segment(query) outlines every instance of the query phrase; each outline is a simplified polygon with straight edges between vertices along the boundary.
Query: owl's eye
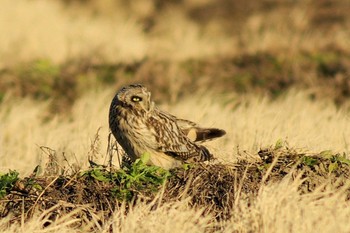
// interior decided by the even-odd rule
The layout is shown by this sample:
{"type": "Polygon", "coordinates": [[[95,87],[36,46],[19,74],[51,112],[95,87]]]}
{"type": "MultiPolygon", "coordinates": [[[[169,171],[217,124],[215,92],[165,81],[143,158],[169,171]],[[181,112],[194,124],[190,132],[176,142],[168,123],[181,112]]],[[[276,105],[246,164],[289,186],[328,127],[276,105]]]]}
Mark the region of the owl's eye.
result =
{"type": "Polygon", "coordinates": [[[132,96],[131,99],[131,101],[135,102],[139,102],[142,101],[142,98],[137,96],[132,96]]]}

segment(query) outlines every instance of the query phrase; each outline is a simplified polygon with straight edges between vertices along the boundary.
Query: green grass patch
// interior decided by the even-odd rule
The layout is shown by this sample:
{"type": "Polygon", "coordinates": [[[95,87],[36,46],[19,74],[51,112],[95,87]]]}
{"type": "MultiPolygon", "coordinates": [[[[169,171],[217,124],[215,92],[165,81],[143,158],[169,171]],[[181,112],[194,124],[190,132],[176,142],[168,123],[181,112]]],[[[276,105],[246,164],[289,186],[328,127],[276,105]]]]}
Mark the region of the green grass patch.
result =
{"type": "Polygon", "coordinates": [[[19,179],[18,177],[19,173],[16,171],[11,171],[11,169],[8,173],[4,174],[0,174],[0,198],[2,198],[8,194],[8,193],[12,188],[15,184],[18,179],[19,179]]]}
{"type": "Polygon", "coordinates": [[[114,171],[109,171],[101,166],[97,166],[83,173],[83,176],[88,176],[98,181],[103,182],[108,182],[113,184],[111,191],[115,197],[119,200],[130,200],[134,197],[134,193],[137,193],[141,191],[145,192],[157,192],[164,183],[169,176],[170,178],[170,172],[159,167],[147,165],[147,161],[149,160],[149,154],[144,154],[141,158],[136,160],[132,165],[126,166],[121,169],[114,171]]]}

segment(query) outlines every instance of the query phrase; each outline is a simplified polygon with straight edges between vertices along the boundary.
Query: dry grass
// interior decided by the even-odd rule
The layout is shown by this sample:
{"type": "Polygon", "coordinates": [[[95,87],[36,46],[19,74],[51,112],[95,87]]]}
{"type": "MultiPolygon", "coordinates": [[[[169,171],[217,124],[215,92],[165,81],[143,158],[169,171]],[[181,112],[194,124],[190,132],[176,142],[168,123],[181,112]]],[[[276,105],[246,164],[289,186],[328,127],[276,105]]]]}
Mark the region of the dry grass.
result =
{"type": "MultiPolygon", "coordinates": [[[[227,137],[207,144],[221,160],[231,162],[236,160],[237,146],[240,152],[245,151],[251,154],[268,145],[273,145],[279,138],[288,141],[290,146],[312,151],[318,151],[331,149],[335,152],[348,152],[349,139],[348,118],[347,113],[336,109],[332,103],[325,101],[316,103],[308,99],[306,94],[294,91],[277,101],[271,102],[266,98],[251,96],[216,96],[208,93],[204,96],[195,96],[180,100],[172,106],[162,105],[161,108],[181,117],[198,122],[203,125],[219,127],[227,130],[227,137]]],[[[71,115],[65,117],[57,116],[52,119],[46,120],[47,103],[34,101],[7,98],[2,104],[0,113],[1,121],[1,150],[2,158],[1,169],[15,168],[27,175],[45,156],[40,150],[39,146],[47,146],[56,150],[58,154],[65,152],[67,157],[73,158],[71,162],[87,165],[87,153],[98,129],[100,135],[101,143],[96,150],[99,154],[97,162],[103,161],[106,153],[108,132],[108,123],[107,118],[109,105],[115,90],[108,89],[89,93],[74,104],[71,115]]],[[[243,154],[238,156],[247,156],[243,154]]]]}
{"type": "MultiPolygon", "coordinates": [[[[221,161],[234,162],[240,159],[251,161],[257,159],[257,150],[267,145],[274,145],[279,138],[285,139],[299,151],[321,151],[329,148],[337,152],[348,152],[347,113],[336,109],[330,102],[314,102],[308,99],[307,94],[294,91],[277,101],[271,102],[267,99],[254,96],[221,96],[209,94],[201,97],[195,95],[190,98],[180,100],[174,105],[165,105],[161,107],[179,116],[191,119],[205,125],[221,127],[228,131],[228,135],[221,140],[209,142],[208,146],[221,161]]],[[[37,164],[46,162],[47,156],[39,148],[42,144],[56,150],[58,157],[64,152],[67,159],[71,164],[76,163],[83,169],[87,168],[87,160],[96,131],[100,128],[100,144],[95,145],[94,152],[97,156],[96,161],[105,162],[108,132],[107,121],[107,112],[114,90],[100,90],[86,95],[76,102],[69,116],[50,119],[45,118],[47,103],[39,103],[35,101],[6,98],[0,107],[1,137],[1,171],[15,169],[21,172],[21,176],[29,175],[37,164]]],[[[279,184],[261,185],[257,200],[248,206],[244,199],[235,201],[235,207],[231,218],[220,224],[224,232],[236,231],[241,232],[283,232],[287,229],[291,232],[311,232],[317,228],[321,232],[345,232],[350,230],[346,220],[350,215],[345,189],[330,188],[326,190],[318,189],[308,194],[300,195],[298,188],[302,181],[298,179],[291,182],[285,181],[279,184]]],[[[113,232],[125,232],[130,230],[138,232],[152,231],[159,232],[166,230],[170,232],[180,232],[185,229],[195,232],[201,232],[214,226],[211,215],[200,217],[203,210],[190,208],[189,199],[180,202],[166,203],[154,211],[150,211],[151,206],[144,203],[136,204],[126,216],[123,209],[115,211],[112,219],[105,219],[100,213],[89,210],[84,206],[76,210],[94,217],[85,219],[88,225],[77,228],[75,220],[76,213],[64,214],[46,229],[40,229],[50,215],[50,211],[25,223],[17,223],[9,227],[9,218],[2,219],[1,228],[6,232],[17,232],[23,229],[41,230],[45,232],[53,232],[57,231],[76,232],[85,231],[89,226],[101,232],[108,231],[108,226],[112,225],[113,232]],[[164,219],[159,226],[159,219],[164,219]]],[[[67,166],[66,162],[60,162],[60,166],[67,166]]]]}
{"type": "Polygon", "coordinates": [[[349,216],[348,203],[344,201],[344,197],[341,191],[337,191],[331,190],[325,193],[318,190],[309,195],[300,196],[297,191],[298,180],[291,183],[285,182],[277,185],[273,185],[263,188],[260,193],[256,204],[249,208],[243,206],[237,216],[232,219],[227,232],[234,230],[238,232],[247,232],[251,231],[256,232],[331,232],[336,231],[343,232],[347,232],[350,226],[347,224],[345,219],[349,216]]]}
{"type": "Polygon", "coordinates": [[[60,63],[70,59],[78,59],[82,57],[92,56],[96,59],[105,59],[111,61],[124,61],[144,58],[145,54],[147,41],[145,41],[140,27],[133,18],[129,19],[117,10],[113,18],[109,19],[98,17],[89,16],[81,12],[77,14],[65,10],[64,5],[57,1],[22,1],[14,3],[6,0],[1,0],[1,25],[0,49],[1,53],[8,58],[1,61],[1,66],[8,65],[12,65],[21,62],[41,58],[48,58],[56,63],[60,63]]]}
{"type": "Polygon", "coordinates": [[[349,50],[349,32],[345,29],[350,23],[346,12],[350,5],[338,1],[330,7],[317,1],[298,1],[294,3],[282,3],[277,1],[272,4],[270,9],[264,7],[264,3],[249,4],[235,3],[228,1],[192,1],[165,3],[161,1],[137,1],[127,4],[123,1],[107,1],[102,4],[97,1],[63,3],[64,1],[24,1],[13,2],[9,0],[1,0],[0,21],[0,51],[3,55],[0,61],[0,68],[37,58],[46,58],[60,64],[67,60],[90,59],[96,62],[130,62],[148,57],[175,60],[210,57],[218,55],[222,56],[271,51],[282,51],[290,55],[304,51],[315,52],[330,45],[343,50],[349,50]]]}
{"type": "MultiPolygon", "coordinates": [[[[206,232],[214,230],[221,232],[313,232],[348,232],[350,227],[347,221],[350,214],[348,201],[343,189],[318,189],[308,195],[300,195],[298,188],[302,182],[299,177],[292,181],[286,179],[281,183],[261,186],[257,200],[249,205],[244,200],[236,202],[232,218],[218,224],[212,221],[211,215],[202,216],[203,210],[190,208],[187,200],[165,203],[154,209],[154,204],[138,203],[127,212],[123,205],[113,213],[112,217],[107,219],[100,213],[96,212],[87,205],[74,205],[75,210],[67,214],[61,211],[55,212],[58,207],[53,207],[41,214],[36,216],[24,223],[10,223],[10,217],[2,219],[0,225],[1,232],[20,232],[27,231],[54,232],[86,232],[92,230],[99,232],[186,232],[206,232]],[[53,214],[57,218],[51,224],[53,214]]],[[[69,204],[61,203],[57,206],[69,207],[69,204]]],[[[155,203],[159,201],[155,198],[155,203]]]]}
{"type": "MultiPolygon", "coordinates": [[[[37,164],[46,165],[49,151],[41,146],[52,148],[59,161],[59,170],[86,170],[90,156],[99,164],[106,163],[108,128],[108,107],[116,89],[100,86],[100,81],[118,86],[127,82],[141,81],[147,84],[162,108],[178,116],[199,122],[204,126],[213,126],[225,129],[228,134],[223,138],[206,144],[220,162],[232,164],[240,160],[252,162],[258,159],[257,152],[263,147],[274,145],[280,138],[299,152],[307,154],[327,150],[348,155],[350,139],[348,100],[350,85],[348,79],[349,68],[350,32],[349,4],[341,0],[277,1],[228,1],[224,0],[144,1],[140,0],[129,2],[123,0],[87,1],[0,0],[0,172],[6,172],[10,169],[17,169],[22,177],[30,175],[37,164]],[[231,91],[254,91],[265,88],[281,96],[273,102],[268,95],[249,93],[241,96],[231,91]],[[312,100],[320,92],[324,98],[329,96],[343,105],[337,109],[328,98],[312,100]],[[286,93],[281,93],[292,85],[309,87],[307,91],[290,90],[286,93]],[[28,94],[47,101],[39,101],[24,97],[28,94]],[[100,138],[93,144],[97,130],[100,138]]],[[[300,185],[308,178],[300,175],[296,177],[289,176],[279,183],[259,184],[255,201],[248,204],[244,198],[235,197],[230,218],[220,222],[213,222],[213,215],[207,213],[205,208],[194,208],[190,198],[163,203],[156,208],[148,203],[138,202],[133,207],[121,205],[108,218],[88,205],[82,204],[74,207],[74,211],[59,212],[63,209],[72,209],[69,203],[61,202],[42,213],[34,210],[35,216],[26,222],[22,217],[15,224],[10,216],[0,219],[0,232],[86,232],[90,230],[101,232],[203,232],[212,230],[222,232],[350,232],[349,216],[348,184],[337,188],[325,184],[306,194],[301,194],[300,185]],[[59,217],[47,226],[54,216],[59,217]]],[[[192,187],[201,190],[197,182],[192,187]]],[[[116,157],[113,164],[119,164],[116,157]]]]}
{"type": "Polygon", "coordinates": [[[277,96],[289,88],[294,86],[312,89],[313,93],[316,97],[332,97],[337,104],[343,104],[350,95],[350,83],[348,78],[350,59],[349,31],[350,19],[347,13],[350,8],[349,4],[341,0],[301,1],[286,2],[277,0],[269,1],[229,1],[225,0],[151,1],[136,1],[132,3],[122,0],[116,1],[108,0],[101,3],[95,0],[85,1],[58,0],[54,1],[37,0],[33,1],[24,0],[14,3],[8,0],[0,0],[0,101],[5,93],[9,91],[18,96],[30,96],[41,99],[46,99],[53,96],[52,107],[54,112],[64,112],[77,97],[99,84],[116,85],[139,81],[159,88],[157,95],[170,98],[171,102],[175,102],[179,96],[191,94],[194,89],[214,89],[219,91],[256,92],[268,91],[270,95],[277,96]]]}

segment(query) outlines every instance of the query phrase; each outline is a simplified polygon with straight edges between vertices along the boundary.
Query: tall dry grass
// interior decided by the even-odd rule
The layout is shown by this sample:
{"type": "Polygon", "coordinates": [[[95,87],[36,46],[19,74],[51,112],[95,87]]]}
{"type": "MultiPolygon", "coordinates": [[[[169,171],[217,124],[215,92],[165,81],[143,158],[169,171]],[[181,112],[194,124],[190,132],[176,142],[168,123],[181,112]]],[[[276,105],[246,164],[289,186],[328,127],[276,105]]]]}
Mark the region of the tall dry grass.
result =
{"type": "MultiPolygon", "coordinates": [[[[267,97],[257,96],[217,95],[208,93],[195,95],[182,99],[171,105],[163,104],[161,108],[183,118],[189,119],[202,125],[222,128],[226,130],[227,134],[224,138],[207,143],[209,148],[214,151],[218,158],[227,161],[235,161],[237,156],[237,150],[255,153],[262,147],[272,145],[279,139],[286,140],[292,147],[296,147],[306,151],[313,151],[332,150],[336,152],[349,152],[349,143],[350,133],[348,121],[349,117],[347,112],[336,108],[329,100],[314,102],[308,98],[307,93],[292,91],[276,101],[270,101],[267,97]]],[[[39,147],[46,146],[56,150],[58,154],[65,152],[68,157],[82,165],[86,165],[91,143],[99,129],[100,144],[98,150],[99,158],[102,162],[106,153],[108,133],[108,109],[115,90],[108,89],[104,90],[93,91],[77,100],[68,116],[57,116],[50,120],[46,119],[48,103],[33,101],[29,99],[12,99],[9,95],[1,105],[0,113],[1,139],[1,170],[18,169],[22,172],[30,172],[45,156],[39,147]]]]}
{"type": "MultiPolygon", "coordinates": [[[[174,58],[181,58],[196,57],[216,53],[217,48],[222,46],[219,38],[203,35],[198,24],[190,22],[181,10],[170,11],[163,16],[154,33],[150,35],[145,33],[139,19],[144,14],[150,14],[137,9],[143,9],[145,4],[140,1],[134,3],[131,9],[124,6],[122,1],[110,1],[106,4],[99,4],[88,6],[87,9],[80,7],[68,7],[59,1],[28,1],[24,0],[15,2],[7,0],[0,0],[0,52],[1,56],[0,67],[4,67],[29,60],[43,58],[49,59],[57,63],[62,63],[70,59],[87,59],[99,62],[130,62],[142,59],[149,56],[169,58],[169,53],[174,58]],[[101,12],[101,14],[93,14],[94,9],[101,12]]],[[[146,7],[152,14],[152,6],[146,7]]]]}
{"type": "Polygon", "coordinates": [[[97,59],[104,59],[115,62],[126,61],[130,61],[143,58],[147,49],[147,43],[140,27],[133,17],[127,17],[121,9],[117,8],[113,17],[109,18],[89,16],[87,13],[80,11],[69,12],[60,1],[16,1],[0,0],[0,31],[0,52],[3,58],[0,62],[2,66],[10,65],[29,60],[41,58],[47,58],[58,64],[70,59],[76,59],[90,57],[93,61],[97,59]]]}
{"type": "MultiPolygon", "coordinates": [[[[289,55],[305,51],[315,52],[330,45],[337,47],[345,51],[349,50],[349,31],[345,29],[349,24],[349,20],[344,16],[344,20],[332,23],[330,28],[317,27],[313,26],[313,15],[317,15],[322,13],[314,1],[299,1],[287,7],[277,1],[276,7],[263,11],[246,10],[246,14],[236,20],[233,15],[239,16],[239,10],[230,9],[226,9],[214,1],[202,1],[192,0],[186,1],[181,4],[171,4],[167,7],[159,8],[155,1],[134,1],[130,3],[121,0],[117,1],[105,1],[101,3],[94,1],[82,4],[76,3],[64,4],[64,1],[22,0],[14,2],[9,0],[0,0],[0,67],[5,67],[21,62],[41,58],[45,58],[60,64],[70,59],[87,59],[96,62],[124,62],[136,61],[147,58],[178,60],[261,52],[283,52],[289,55]],[[208,19],[204,18],[194,19],[192,14],[203,9],[210,9],[211,5],[214,9],[203,13],[208,14],[208,19]],[[224,14],[226,10],[231,10],[231,16],[223,19],[220,15],[221,10],[224,14]],[[147,30],[148,20],[152,26],[151,30],[147,30]],[[215,18],[215,13],[215,8],[219,13],[215,18]]],[[[331,16],[340,12],[336,9],[325,16],[332,20],[331,16]]]]}
{"type": "MultiPolygon", "coordinates": [[[[228,134],[222,139],[206,143],[215,156],[224,161],[233,161],[256,153],[259,148],[273,144],[280,138],[287,140],[291,146],[307,151],[319,151],[329,149],[340,152],[348,152],[349,137],[348,113],[338,110],[330,102],[312,102],[306,93],[292,91],[278,101],[270,102],[267,98],[254,96],[226,96],[210,94],[198,95],[179,100],[175,105],[163,105],[159,107],[178,116],[196,121],[203,125],[224,128],[228,134]]],[[[114,93],[112,89],[91,92],[78,100],[74,105],[70,114],[65,117],[60,116],[47,120],[45,114],[48,103],[32,101],[28,99],[12,99],[9,95],[0,106],[0,149],[1,173],[13,168],[20,171],[21,176],[30,174],[36,165],[45,162],[46,156],[38,146],[47,146],[56,150],[58,154],[63,153],[71,163],[76,163],[83,168],[87,168],[87,159],[94,136],[99,128],[100,143],[97,149],[98,155],[96,161],[104,162],[107,145],[108,130],[107,119],[109,104],[114,93]]],[[[232,218],[222,224],[221,232],[287,232],[348,232],[350,228],[347,220],[350,215],[350,209],[341,190],[330,189],[325,192],[318,191],[302,196],[296,191],[300,180],[290,182],[286,181],[276,185],[262,186],[257,201],[248,207],[244,201],[237,201],[237,209],[232,218]]],[[[114,232],[189,232],[204,232],[205,228],[214,226],[209,217],[200,217],[201,210],[190,209],[185,199],[183,202],[166,204],[155,211],[150,211],[149,206],[139,202],[126,216],[122,209],[115,212],[113,218],[106,221],[97,231],[108,232],[111,225],[114,232]]],[[[33,219],[23,225],[12,225],[8,223],[9,218],[1,219],[0,228],[4,232],[40,231],[45,232],[81,232],[88,229],[83,226],[79,229],[72,229],[74,216],[67,215],[46,229],[41,229],[42,223],[46,218],[45,214],[33,219]]],[[[102,218],[96,215],[96,219],[102,218]]]]}

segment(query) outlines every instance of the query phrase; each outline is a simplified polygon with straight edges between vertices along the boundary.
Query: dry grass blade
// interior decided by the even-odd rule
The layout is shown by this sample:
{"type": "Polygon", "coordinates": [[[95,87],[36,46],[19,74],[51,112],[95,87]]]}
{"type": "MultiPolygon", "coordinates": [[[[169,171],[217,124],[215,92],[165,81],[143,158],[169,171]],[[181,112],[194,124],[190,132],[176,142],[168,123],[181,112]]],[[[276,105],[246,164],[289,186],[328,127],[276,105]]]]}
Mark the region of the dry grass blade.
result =
{"type": "Polygon", "coordinates": [[[35,208],[40,199],[44,194],[50,186],[52,186],[56,181],[59,177],[58,176],[56,177],[45,187],[43,191],[39,194],[34,203],[25,214],[27,218],[28,216],[30,217],[34,214],[35,208]]]}

